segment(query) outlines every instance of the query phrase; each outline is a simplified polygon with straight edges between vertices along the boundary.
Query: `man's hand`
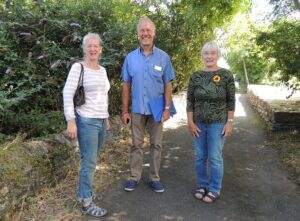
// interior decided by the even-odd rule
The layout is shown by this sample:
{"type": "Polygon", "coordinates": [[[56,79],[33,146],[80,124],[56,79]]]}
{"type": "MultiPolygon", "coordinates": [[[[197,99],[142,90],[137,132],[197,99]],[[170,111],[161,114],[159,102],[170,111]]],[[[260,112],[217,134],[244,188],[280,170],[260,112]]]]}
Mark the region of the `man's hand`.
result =
{"type": "Polygon", "coordinates": [[[125,123],[125,125],[130,123],[131,121],[131,117],[129,113],[123,113],[121,116],[121,120],[124,125],[125,123]]]}
{"type": "Polygon", "coordinates": [[[169,118],[170,120],[170,111],[167,109],[165,109],[162,115],[161,121],[162,123],[168,120],[169,118]]]}

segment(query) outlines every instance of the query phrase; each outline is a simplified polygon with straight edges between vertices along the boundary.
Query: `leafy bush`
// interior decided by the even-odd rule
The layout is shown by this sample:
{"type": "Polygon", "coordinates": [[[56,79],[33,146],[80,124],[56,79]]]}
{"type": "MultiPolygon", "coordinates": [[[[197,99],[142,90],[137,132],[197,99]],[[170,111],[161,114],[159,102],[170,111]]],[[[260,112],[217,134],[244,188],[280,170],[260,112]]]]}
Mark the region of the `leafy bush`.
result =
{"type": "MultiPolygon", "coordinates": [[[[101,64],[107,68],[109,77],[112,83],[112,91],[118,91],[120,87],[120,81],[114,80],[119,78],[122,60],[125,54],[126,45],[131,45],[126,40],[133,41],[132,38],[125,38],[127,30],[125,26],[110,24],[110,19],[114,22],[112,15],[113,5],[108,1],[81,1],[76,4],[72,1],[66,1],[57,6],[53,0],[42,4],[17,2],[10,9],[9,14],[1,10],[0,37],[0,68],[1,72],[0,79],[0,131],[7,134],[15,133],[20,130],[25,132],[30,136],[39,136],[55,132],[62,127],[60,122],[64,122],[62,112],[62,96],[61,92],[71,64],[82,58],[81,39],[88,32],[95,32],[100,34],[104,41],[104,58],[101,64]],[[100,5],[103,9],[99,11],[100,5]]],[[[120,97],[110,92],[115,97],[110,101],[115,101],[110,107],[110,114],[119,114],[120,97]]]]}
{"type": "Polygon", "coordinates": [[[5,134],[14,134],[19,132],[24,134],[28,137],[33,137],[46,136],[49,134],[57,133],[57,131],[61,131],[65,129],[65,121],[63,115],[61,111],[50,111],[46,113],[40,113],[33,109],[30,113],[21,112],[17,115],[13,113],[7,114],[5,115],[4,120],[2,124],[3,128],[5,128],[5,134]]]}
{"type": "Polygon", "coordinates": [[[63,121],[62,104],[62,90],[69,70],[72,63],[82,59],[81,41],[84,35],[89,32],[99,33],[103,41],[103,56],[101,63],[107,70],[111,84],[109,113],[113,115],[120,113],[121,103],[121,85],[120,76],[122,63],[127,53],[138,46],[138,41],[136,35],[136,24],[139,17],[147,15],[153,19],[157,29],[155,44],[170,54],[176,73],[176,78],[173,83],[175,92],[184,89],[191,73],[201,66],[199,52],[202,44],[208,40],[214,38],[214,29],[223,25],[238,11],[246,7],[250,0],[203,1],[200,5],[194,1],[176,1],[172,2],[152,0],[148,1],[89,0],[41,1],[15,0],[0,4],[0,119],[0,134],[12,134],[22,130],[30,136],[42,136],[60,129],[63,121]],[[156,9],[149,11],[150,6],[156,9]]]}

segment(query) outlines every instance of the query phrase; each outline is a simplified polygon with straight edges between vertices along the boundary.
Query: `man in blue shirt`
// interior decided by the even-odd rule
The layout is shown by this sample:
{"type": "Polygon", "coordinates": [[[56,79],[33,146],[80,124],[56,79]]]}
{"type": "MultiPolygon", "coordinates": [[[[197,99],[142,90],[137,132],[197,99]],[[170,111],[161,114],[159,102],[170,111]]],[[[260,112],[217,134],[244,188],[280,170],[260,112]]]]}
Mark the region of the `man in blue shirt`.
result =
{"type": "Polygon", "coordinates": [[[121,118],[123,123],[127,124],[131,122],[132,128],[132,143],[130,158],[130,176],[124,187],[124,191],[132,191],[136,189],[137,185],[141,178],[143,161],[143,153],[142,149],[146,125],[149,129],[150,139],[150,148],[151,158],[149,174],[150,187],[156,192],[164,192],[164,187],[160,182],[159,171],[161,159],[163,122],[167,121],[170,117],[170,108],[172,92],[172,86],[171,82],[175,76],[170,59],[167,53],[154,46],[153,42],[155,34],[155,25],[149,18],[144,17],[139,20],[137,27],[137,31],[140,47],[129,53],[126,58],[122,68],[122,78],[123,82],[122,99],[122,114],[121,118]],[[165,101],[165,105],[161,120],[161,122],[155,122],[148,102],[163,95],[165,101]],[[129,112],[129,104],[131,94],[131,115],[129,112]]]}

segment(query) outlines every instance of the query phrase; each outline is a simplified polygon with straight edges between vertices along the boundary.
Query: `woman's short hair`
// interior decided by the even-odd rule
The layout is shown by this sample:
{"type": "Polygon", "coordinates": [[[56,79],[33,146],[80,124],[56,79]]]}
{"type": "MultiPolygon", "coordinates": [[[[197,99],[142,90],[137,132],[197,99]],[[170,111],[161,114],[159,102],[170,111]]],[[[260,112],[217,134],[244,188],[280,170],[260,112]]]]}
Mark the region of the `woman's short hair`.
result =
{"type": "Polygon", "coordinates": [[[136,27],[137,28],[137,32],[139,32],[139,29],[142,22],[150,22],[153,27],[154,34],[156,29],[154,22],[148,17],[146,16],[144,17],[142,17],[140,18],[138,23],[136,27]]]}
{"type": "Polygon", "coordinates": [[[203,47],[202,48],[201,53],[201,57],[203,57],[204,51],[208,49],[216,49],[217,51],[218,58],[222,57],[221,56],[221,52],[220,49],[217,44],[213,41],[208,41],[210,42],[205,43],[203,47]]]}
{"type": "Polygon", "coordinates": [[[82,48],[85,49],[87,45],[88,40],[93,39],[95,39],[99,41],[100,48],[102,45],[102,40],[100,36],[98,35],[100,34],[93,33],[89,33],[87,34],[83,37],[82,48]]]}

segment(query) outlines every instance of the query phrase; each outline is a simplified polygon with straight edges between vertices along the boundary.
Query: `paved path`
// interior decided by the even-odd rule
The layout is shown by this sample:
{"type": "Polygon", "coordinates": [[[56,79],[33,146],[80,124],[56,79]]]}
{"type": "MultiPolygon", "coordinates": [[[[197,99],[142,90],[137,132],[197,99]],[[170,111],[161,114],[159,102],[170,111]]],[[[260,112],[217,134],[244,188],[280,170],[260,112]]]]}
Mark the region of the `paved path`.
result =
{"type": "Polygon", "coordinates": [[[249,106],[244,95],[237,95],[237,106],[233,136],[227,140],[224,149],[224,155],[225,171],[221,198],[213,204],[206,204],[194,198],[192,193],[196,187],[196,181],[194,169],[194,155],[191,137],[188,133],[185,123],[184,99],[177,98],[176,103],[179,110],[178,116],[168,123],[164,138],[164,147],[161,171],[161,179],[167,190],[161,194],[154,193],[147,185],[147,174],[149,166],[147,158],[149,152],[145,153],[145,161],[143,179],[135,191],[130,193],[125,192],[121,189],[126,177],[122,177],[111,186],[105,194],[104,206],[110,210],[107,217],[100,220],[114,221],[220,221],[300,221],[300,194],[295,184],[288,179],[288,174],[281,167],[278,155],[275,150],[265,147],[264,142],[266,138],[265,131],[256,125],[256,116],[249,106]]]}

